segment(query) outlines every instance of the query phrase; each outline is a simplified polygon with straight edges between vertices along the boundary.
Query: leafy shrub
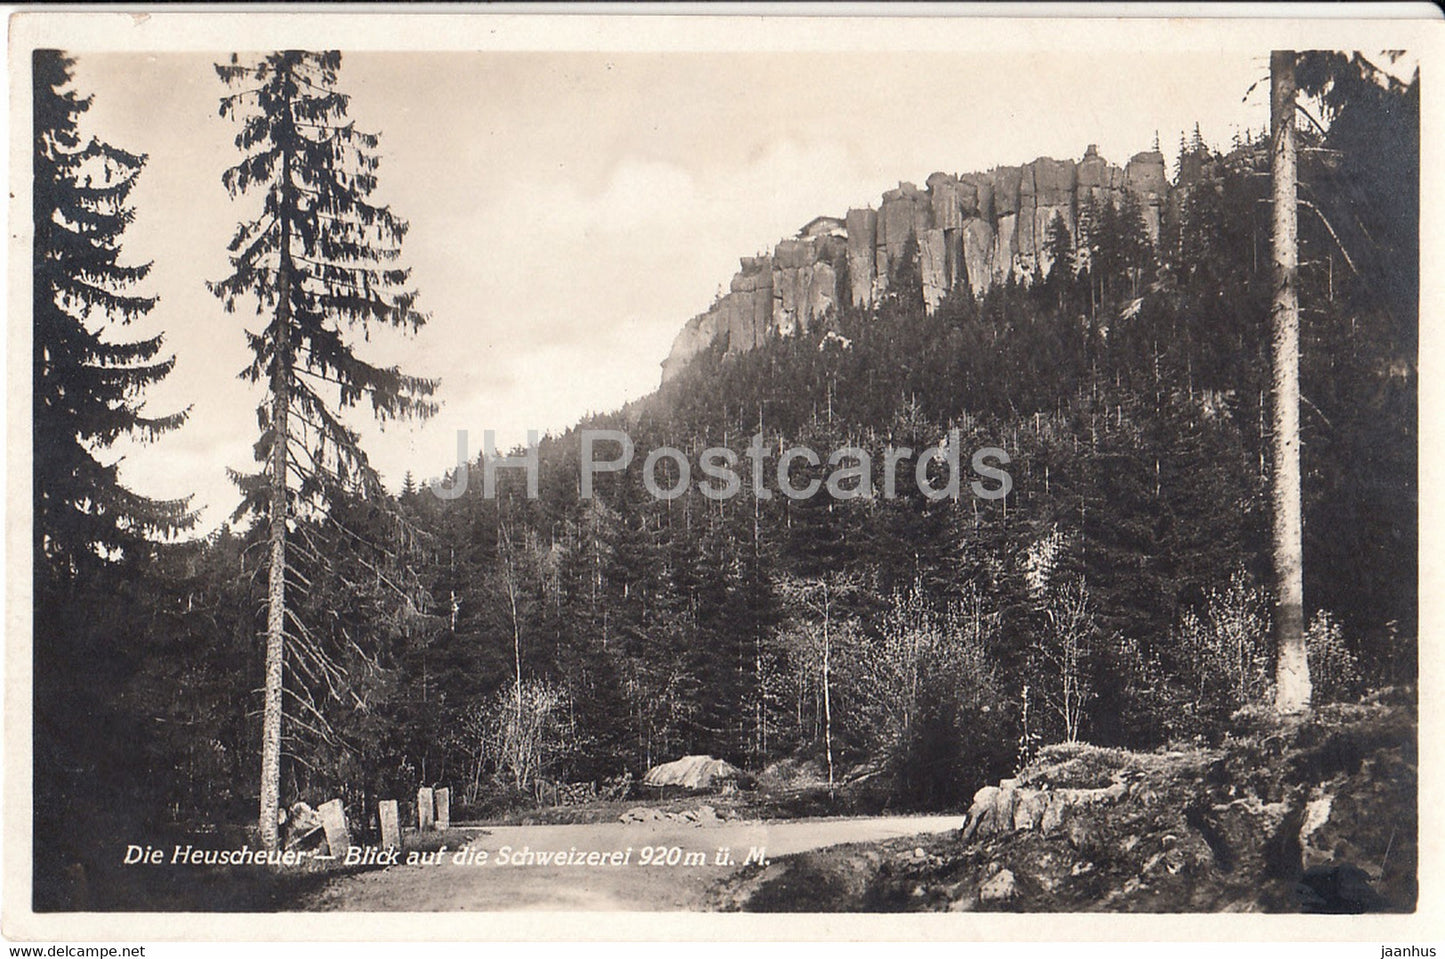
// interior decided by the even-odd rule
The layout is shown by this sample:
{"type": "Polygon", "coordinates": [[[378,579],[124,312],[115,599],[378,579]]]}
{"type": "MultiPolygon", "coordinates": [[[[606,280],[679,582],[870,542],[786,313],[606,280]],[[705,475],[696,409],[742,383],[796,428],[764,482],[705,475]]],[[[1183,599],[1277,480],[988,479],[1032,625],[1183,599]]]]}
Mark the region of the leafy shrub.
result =
{"type": "Polygon", "coordinates": [[[1358,693],[1360,675],[1356,658],[1345,642],[1342,627],[1327,610],[1320,610],[1313,617],[1306,633],[1307,653],[1314,701],[1320,703],[1346,701],[1358,693]]]}
{"type": "Polygon", "coordinates": [[[1174,634],[1188,673],[1182,677],[1195,692],[1195,707],[1202,713],[1228,713],[1248,704],[1263,702],[1269,698],[1271,653],[1270,622],[1265,594],[1244,570],[1237,570],[1225,588],[1210,590],[1203,610],[1187,609],[1174,634]]]}
{"type": "Polygon", "coordinates": [[[867,735],[868,754],[880,758],[895,785],[896,797],[906,805],[933,809],[966,798],[979,782],[1007,770],[1009,734],[1000,728],[999,691],[996,672],[985,645],[989,633],[997,627],[997,618],[977,592],[969,592],[958,602],[935,607],[919,580],[910,589],[895,593],[880,622],[880,635],[865,648],[856,649],[848,666],[855,705],[854,724],[867,735]]]}

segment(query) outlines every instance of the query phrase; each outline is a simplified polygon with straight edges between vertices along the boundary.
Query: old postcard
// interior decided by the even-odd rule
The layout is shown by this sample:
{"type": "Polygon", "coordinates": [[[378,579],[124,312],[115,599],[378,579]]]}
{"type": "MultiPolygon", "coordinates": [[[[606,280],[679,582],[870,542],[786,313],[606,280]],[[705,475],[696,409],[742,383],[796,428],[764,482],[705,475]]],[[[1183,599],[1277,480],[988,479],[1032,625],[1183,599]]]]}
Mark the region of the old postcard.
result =
{"type": "Polygon", "coordinates": [[[1371,940],[1382,950],[1439,937],[1438,725],[1427,706],[1439,686],[1438,531],[1429,524],[1440,411],[1427,377],[1439,313],[1440,19],[1008,20],[928,8],[757,16],[668,7],[636,12],[19,12],[11,20],[4,934],[13,939],[1034,938],[1371,940]]]}

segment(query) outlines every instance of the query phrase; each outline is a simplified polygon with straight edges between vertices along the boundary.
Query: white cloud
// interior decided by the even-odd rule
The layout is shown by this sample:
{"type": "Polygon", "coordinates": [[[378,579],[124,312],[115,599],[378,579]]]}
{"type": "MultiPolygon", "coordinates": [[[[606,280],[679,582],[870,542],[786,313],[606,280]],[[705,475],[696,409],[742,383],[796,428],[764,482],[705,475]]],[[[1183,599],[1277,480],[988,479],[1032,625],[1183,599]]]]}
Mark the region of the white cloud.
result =
{"type": "MultiPolygon", "coordinates": [[[[362,128],[383,130],[380,199],[412,222],[404,257],[433,321],[414,339],[374,334],[365,355],[442,380],[442,414],[425,426],[361,424],[374,460],[393,484],[406,472],[432,476],[452,463],[456,430],[498,429],[504,442],[520,441],[528,428],[563,429],[585,412],[610,409],[653,389],[676,330],[727,285],[740,257],[764,252],[814,217],[872,203],[900,180],[922,181],[935,169],[960,172],[1041,155],[1078,156],[1090,141],[1117,163],[1149,145],[1157,126],[1167,152],[1178,132],[1200,121],[1207,137],[1227,139],[1230,124],[1257,123],[1261,105],[1238,103],[1257,65],[1250,57],[1058,57],[1048,72],[1004,54],[902,57],[863,53],[856,56],[517,56],[348,54],[342,82],[353,84],[352,114],[362,128]],[[477,92],[466,101],[433,95],[448,86],[477,92]]],[[[226,316],[202,284],[225,273],[224,244],[245,206],[228,200],[219,173],[234,160],[234,127],[214,115],[218,89],[206,55],[83,56],[78,76],[83,91],[96,93],[95,126],[109,141],[152,155],[135,196],[141,214],[127,239],[128,254],[157,262],[151,288],[163,297],[150,322],[179,356],[175,373],[149,394],[155,411],[195,404],[185,429],[131,455],[124,474],[143,491],[166,496],[193,490],[218,522],[237,499],[224,467],[249,468],[257,392],[234,378],[247,359],[241,327],[255,317],[226,316]]]]}

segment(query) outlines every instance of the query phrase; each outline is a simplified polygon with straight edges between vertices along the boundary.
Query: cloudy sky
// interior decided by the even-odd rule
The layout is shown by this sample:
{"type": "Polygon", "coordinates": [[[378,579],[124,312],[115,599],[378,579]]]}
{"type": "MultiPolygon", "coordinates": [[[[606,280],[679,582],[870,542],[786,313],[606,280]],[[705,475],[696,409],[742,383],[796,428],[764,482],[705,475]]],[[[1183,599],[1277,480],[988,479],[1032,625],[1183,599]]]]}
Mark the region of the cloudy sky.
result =
{"type": "MultiPolygon", "coordinates": [[[[436,476],[454,460],[457,430],[495,429],[504,443],[520,441],[528,429],[554,430],[652,391],[676,330],[726,286],[741,256],[762,252],[813,217],[871,203],[901,179],[921,184],[931,171],[964,172],[1046,156],[1077,159],[1091,142],[1117,164],[1151,146],[1157,133],[1171,163],[1181,132],[1199,123],[1207,141],[1225,145],[1237,130],[1267,123],[1266,88],[1245,92],[1267,73],[1267,54],[1203,50],[1127,56],[1067,52],[627,53],[530,52],[346,53],[340,78],[357,125],[382,134],[379,199],[412,223],[404,254],[432,322],[414,339],[372,338],[363,354],[441,380],[442,413],[425,426],[362,427],[374,461],[393,489],[408,468],[419,477],[436,476]]],[[[255,316],[224,314],[203,283],[227,274],[225,244],[249,204],[229,200],[219,174],[236,159],[233,124],[216,113],[223,88],[211,65],[229,51],[209,53],[86,53],[78,55],[76,88],[96,96],[86,123],[107,141],[150,157],[133,199],[139,213],[125,243],[128,258],[156,263],[146,288],[161,300],[138,334],[162,329],[178,360],[173,374],[147,398],[155,412],[193,405],[188,425],[153,446],[127,450],[122,474],[131,485],[156,497],[195,494],[207,529],[223,522],[238,499],[224,469],[250,467],[258,393],[235,377],[246,361],[242,326],[260,327],[255,316]]]]}

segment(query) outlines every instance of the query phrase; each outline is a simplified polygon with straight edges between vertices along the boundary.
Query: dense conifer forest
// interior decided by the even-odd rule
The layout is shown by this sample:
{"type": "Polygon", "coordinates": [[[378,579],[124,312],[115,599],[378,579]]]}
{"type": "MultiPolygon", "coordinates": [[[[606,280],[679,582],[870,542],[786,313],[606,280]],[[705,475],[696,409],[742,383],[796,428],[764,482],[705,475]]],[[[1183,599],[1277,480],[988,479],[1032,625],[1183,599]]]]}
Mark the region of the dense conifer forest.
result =
{"type": "MultiPolygon", "coordinates": [[[[876,310],[838,310],[823,324],[736,355],[717,344],[654,394],[540,440],[535,499],[520,468],[497,469],[495,497],[484,496],[485,461],[474,447],[466,492],[445,499],[461,478],[419,462],[396,494],[379,488],[352,433],[320,401],[302,410],[315,428],[298,443],[320,464],[281,495],[243,478],[248,512],[208,535],[185,538],[186,503],[154,503],[128,492],[85,451],[125,431],[183,429],[182,415],[148,421],[133,411],[137,390],[166,373],[159,341],[103,346],[83,337],[147,307],[144,269],[117,267],[130,178],[145,175],[143,155],[66,138],[84,102],[68,92],[64,58],[36,57],[36,203],[36,262],[35,817],[38,891],[65,889],[67,864],[88,861],[98,837],[142,830],[255,827],[268,628],[287,638],[278,776],[281,805],[340,796],[357,811],[432,783],[451,787],[454,818],[491,816],[547,800],[558,784],[589,783],[620,796],[652,764],[707,753],[757,776],[781,763],[804,764],[828,783],[838,809],[953,810],[1054,742],[1146,748],[1222,737],[1232,714],[1271,702],[1269,526],[1269,173],[1267,140],[1180,143],[1175,185],[1156,247],[1132,203],[1080,211],[1078,237],[1055,221],[1051,270],[973,297],[965,287],[925,312],[913,247],[876,310]],[[781,496],[772,469],[782,448],[863,452],[869,476],[840,484],[857,495],[781,496]],[[964,473],[960,495],[930,498],[912,481],[915,457],[898,466],[897,496],[883,496],[888,448],[927,450],[957,431],[964,473]],[[696,459],[709,446],[743,452],[755,437],[771,457],[762,490],[743,459],[737,496],[710,497],[696,459]],[[581,492],[584,429],[625,431],[638,452],[626,470],[598,474],[592,499],[581,492]],[[656,498],[642,484],[647,450],[682,449],[695,469],[681,496],[656,498]],[[970,492],[969,455],[984,446],[1006,451],[1009,494],[994,500],[970,492]],[[286,608],[267,619],[275,509],[285,509],[286,608]]],[[[1373,688],[1414,683],[1417,657],[1418,83],[1382,82],[1345,59],[1299,75],[1328,124],[1301,127],[1300,275],[1304,565],[1308,649],[1316,703],[1350,700],[1373,688]]],[[[370,280],[317,267],[297,287],[313,299],[287,349],[327,353],[323,375],[365,381],[349,398],[369,414],[375,393],[426,395],[431,386],[390,369],[358,368],[328,332],[333,309],[417,327],[410,300],[350,296],[370,280]]],[[[372,240],[398,246],[406,229],[367,205],[350,174],[275,196],[282,216],[328,209],[358,218],[354,232],[301,239],[349,256],[372,240]]],[[[258,221],[236,235],[237,289],[291,303],[257,256],[258,221]]],[[[236,177],[258,183],[272,174],[260,125],[242,128],[236,177]]],[[[276,335],[265,334],[251,377],[276,384],[276,335]]],[[[307,133],[272,129],[278,143],[301,136],[315,166],[341,160],[307,133]]],[[[335,101],[318,94],[309,117],[347,131],[335,101]]],[[[268,405],[257,450],[263,471],[277,447],[268,405]]],[[[795,462],[791,485],[827,479],[831,468],[795,462]]],[[[241,323],[216,309],[217,335],[241,336],[241,323]]],[[[320,59],[317,84],[334,84],[336,63],[320,59]]],[[[361,137],[361,161],[386,145],[361,137]]]]}

